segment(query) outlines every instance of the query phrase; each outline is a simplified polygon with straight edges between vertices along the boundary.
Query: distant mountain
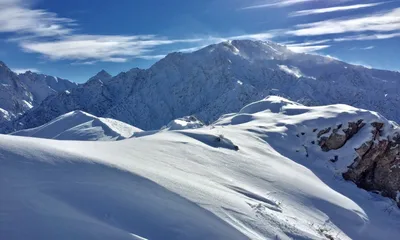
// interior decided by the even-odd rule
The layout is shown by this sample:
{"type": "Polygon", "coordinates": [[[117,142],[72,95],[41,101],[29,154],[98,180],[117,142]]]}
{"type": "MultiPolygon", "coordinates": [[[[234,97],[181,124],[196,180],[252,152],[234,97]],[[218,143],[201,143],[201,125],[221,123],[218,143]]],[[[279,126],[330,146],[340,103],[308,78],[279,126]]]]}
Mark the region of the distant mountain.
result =
{"type": "Polygon", "coordinates": [[[71,89],[75,88],[77,84],[67,80],[42,74],[39,74],[28,71],[25,73],[19,75],[10,70],[3,62],[0,62],[0,125],[4,125],[21,115],[32,108],[39,105],[44,99],[51,95],[71,89]]]}
{"type": "Polygon", "coordinates": [[[31,129],[21,130],[10,135],[25,136],[50,139],[67,140],[96,141],[111,141],[125,139],[131,137],[136,132],[141,132],[142,130],[116,120],[105,118],[99,118],[90,114],[80,111],[75,111],[68,113],[61,116],[44,125],[31,129]]]}
{"type": "Polygon", "coordinates": [[[30,128],[41,125],[62,114],[78,109],[99,116],[105,116],[120,120],[143,129],[158,129],[172,120],[183,116],[194,115],[205,122],[215,121],[222,113],[236,112],[245,105],[271,94],[282,96],[306,105],[323,105],[337,103],[342,103],[379,112],[389,119],[400,121],[400,72],[371,69],[346,63],[332,58],[316,55],[292,52],[285,46],[271,42],[242,40],[234,40],[211,45],[192,53],[171,53],[146,70],[135,68],[111,78],[98,81],[90,81],[68,92],[61,92],[46,99],[37,107],[14,121],[14,129],[30,128]]]}
{"type": "Polygon", "coordinates": [[[71,89],[76,88],[77,84],[68,80],[63,79],[56,77],[31,72],[27,70],[27,72],[17,75],[23,84],[25,84],[33,96],[34,105],[39,105],[47,96],[51,95],[71,89]]]}

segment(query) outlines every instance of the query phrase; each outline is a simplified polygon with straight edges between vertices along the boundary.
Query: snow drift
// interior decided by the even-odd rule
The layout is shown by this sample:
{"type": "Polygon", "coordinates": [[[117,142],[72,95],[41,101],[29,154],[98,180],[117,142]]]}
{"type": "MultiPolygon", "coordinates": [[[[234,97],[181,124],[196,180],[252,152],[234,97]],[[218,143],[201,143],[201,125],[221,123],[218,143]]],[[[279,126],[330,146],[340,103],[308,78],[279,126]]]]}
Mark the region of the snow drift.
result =
{"type": "Polygon", "coordinates": [[[100,118],[82,111],[77,110],[63,115],[41,126],[35,128],[18,131],[11,134],[13,135],[34,137],[39,138],[43,138],[63,140],[82,140],[93,141],[97,140],[104,141],[119,140],[131,137],[134,133],[143,131],[125,123],[113,119],[105,118],[100,118]]]}
{"type": "Polygon", "coordinates": [[[400,212],[393,200],[358,188],[354,183],[343,181],[341,174],[354,158],[354,146],[362,143],[369,134],[366,127],[361,130],[360,135],[349,140],[344,147],[338,150],[323,152],[317,144],[312,144],[318,129],[361,118],[368,122],[377,120],[389,122],[376,113],[342,105],[335,105],[319,107],[306,107],[278,97],[271,97],[244,107],[240,112],[224,115],[211,126],[193,129],[162,131],[116,142],[86,142],[25,138],[17,136],[0,135],[0,235],[7,239],[228,239],[395,239],[400,235],[400,212]],[[328,161],[334,155],[340,155],[339,160],[335,162],[328,161]]]}

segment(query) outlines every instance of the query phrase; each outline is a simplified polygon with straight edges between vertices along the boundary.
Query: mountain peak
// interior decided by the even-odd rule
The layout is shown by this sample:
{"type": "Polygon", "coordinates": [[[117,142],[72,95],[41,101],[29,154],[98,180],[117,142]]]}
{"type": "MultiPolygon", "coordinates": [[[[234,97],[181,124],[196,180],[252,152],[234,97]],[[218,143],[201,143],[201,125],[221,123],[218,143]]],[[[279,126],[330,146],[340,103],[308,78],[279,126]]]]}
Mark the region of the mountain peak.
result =
{"type": "Polygon", "coordinates": [[[90,78],[87,82],[88,83],[94,81],[99,81],[104,82],[110,80],[112,78],[112,74],[111,76],[107,71],[103,70],[102,70],[99,72],[94,76],[90,78]]]}
{"type": "Polygon", "coordinates": [[[4,70],[7,72],[11,72],[11,70],[4,62],[0,61],[0,70],[1,68],[4,72],[4,70]]]}

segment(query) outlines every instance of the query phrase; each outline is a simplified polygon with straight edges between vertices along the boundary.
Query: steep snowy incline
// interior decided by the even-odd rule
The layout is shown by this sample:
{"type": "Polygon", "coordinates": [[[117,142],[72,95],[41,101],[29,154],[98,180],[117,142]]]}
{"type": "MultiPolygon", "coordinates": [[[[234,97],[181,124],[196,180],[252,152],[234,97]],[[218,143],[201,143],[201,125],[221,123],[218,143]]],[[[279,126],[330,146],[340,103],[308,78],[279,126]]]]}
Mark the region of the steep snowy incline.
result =
{"type": "Polygon", "coordinates": [[[34,109],[14,122],[14,129],[29,128],[41,125],[64,113],[77,109],[99,116],[104,116],[123,121],[146,130],[158,129],[173,120],[185,116],[194,115],[206,123],[215,121],[221,114],[238,111],[245,105],[269,95],[279,95],[307,105],[322,105],[342,103],[377,111],[389,119],[400,121],[400,73],[366,68],[349,64],[328,57],[293,52],[284,46],[270,42],[243,40],[234,40],[212,45],[191,53],[171,53],[146,70],[134,69],[116,76],[106,81],[92,81],[74,90],[69,94],[63,93],[47,99],[38,108],[34,109]]]}
{"type": "Polygon", "coordinates": [[[400,212],[393,200],[359,189],[353,183],[344,181],[339,171],[352,161],[345,158],[353,147],[367,139],[369,126],[359,132],[361,137],[354,137],[345,144],[345,148],[337,163],[326,160],[332,152],[323,152],[316,146],[304,144],[313,137],[314,127],[322,128],[330,125],[362,118],[367,122],[380,121],[391,124],[378,114],[342,105],[308,108],[281,98],[271,97],[245,107],[238,113],[223,116],[210,127],[172,131],[161,131],[117,142],[83,142],[25,138],[17,136],[0,135],[0,235],[10,239],[39,238],[44,239],[260,239],[395,239],[400,233],[400,212]],[[304,146],[308,146],[308,158],[305,153],[304,146]]]}
{"type": "Polygon", "coordinates": [[[139,129],[122,122],[116,120],[105,118],[99,118],[90,114],[78,110],[63,115],[44,125],[31,129],[22,130],[12,133],[12,135],[52,139],[64,140],[109,141],[125,139],[131,137],[134,133],[143,131],[139,129]]]}

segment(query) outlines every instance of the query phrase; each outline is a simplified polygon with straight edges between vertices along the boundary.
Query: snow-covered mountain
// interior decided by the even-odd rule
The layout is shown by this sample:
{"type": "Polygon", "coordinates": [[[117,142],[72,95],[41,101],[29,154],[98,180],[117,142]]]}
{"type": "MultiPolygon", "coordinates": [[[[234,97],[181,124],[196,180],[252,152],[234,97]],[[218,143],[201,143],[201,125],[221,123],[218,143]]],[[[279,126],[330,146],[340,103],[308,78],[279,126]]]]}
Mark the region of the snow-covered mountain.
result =
{"type": "Polygon", "coordinates": [[[39,105],[45,98],[51,95],[71,89],[75,88],[77,84],[64,79],[35,73],[29,71],[19,75],[10,70],[4,63],[0,61],[0,125],[3,127],[11,121],[32,108],[39,105]]]}
{"type": "Polygon", "coordinates": [[[76,88],[77,84],[68,80],[62,79],[57,77],[49,76],[44,74],[40,74],[29,71],[18,75],[20,80],[27,88],[32,93],[33,99],[33,104],[34,106],[38,105],[46,98],[50,95],[57,94],[55,93],[62,92],[76,88]]]}
{"type": "Polygon", "coordinates": [[[358,240],[397,239],[400,234],[400,211],[395,202],[400,196],[389,196],[393,189],[400,190],[400,160],[392,155],[399,152],[399,127],[377,113],[343,105],[307,107],[280,97],[271,97],[249,104],[236,113],[226,114],[209,126],[193,129],[158,131],[117,142],[63,141],[4,135],[0,135],[0,235],[6,239],[289,239],[353,239],[358,240]],[[358,186],[379,192],[394,199],[363,190],[344,178],[354,181],[358,186]]]}
{"type": "Polygon", "coordinates": [[[224,113],[235,112],[245,105],[271,94],[283,96],[307,105],[321,105],[343,103],[380,112],[389,119],[400,121],[400,72],[370,69],[345,63],[329,57],[293,52],[284,46],[270,42],[243,40],[235,40],[209,46],[192,53],[171,53],[148,69],[144,70],[135,68],[105,81],[91,81],[68,92],[62,92],[43,101],[41,105],[18,119],[14,124],[15,129],[36,127],[45,123],[64,113],[78,109],[99,116],[105,116],[120,120],[143,129],[158,129],[172,120],[183,116],[194,115],[205,122],[211,122],[224,113]]]}
{"type": "Polygon", "coordinates": [[[58,117],[46,124],[35,128],[22,130],[12,133],[12,135],[51,139],[66,140],[97,141],[112,141],[125,139],[130,137],[135,133],[143,131],[139,129],[119,121],[107,118],[99,118],[90,114],[77,110],[58,117]]]}

